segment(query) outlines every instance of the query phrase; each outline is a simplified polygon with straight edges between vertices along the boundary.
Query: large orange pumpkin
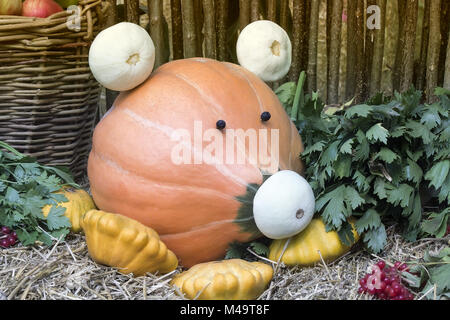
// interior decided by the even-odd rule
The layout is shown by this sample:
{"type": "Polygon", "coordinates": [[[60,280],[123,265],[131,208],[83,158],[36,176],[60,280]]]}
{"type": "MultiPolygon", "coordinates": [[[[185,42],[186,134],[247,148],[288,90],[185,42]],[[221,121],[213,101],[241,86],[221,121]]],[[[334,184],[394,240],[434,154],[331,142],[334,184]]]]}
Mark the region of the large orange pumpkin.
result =
{"type": "MultiPolygon", "coordinates": [[[[301,173],[303,169],[299,156],[303,149],[301,138],[272,90],[255,75],[238,65],[200,58],[193,58],[170,62],[158,68],[146,82],[131,91],[121,93],[111,110],[96,127],[93,138],[93,146],[89,157],[88,172],[93,197],[98,208],[130,217],[156,230],[167,247],[175,253],[185,267],[223,257],[230,242],[246,242],[261,236],[253,220],[252,203],[255,192],[264,180],[264,176],[280,170],[290,169],[301,173]],[[247,154],[245,163],[233,161],[216,164],[206,161],[194,163],[194,156],[202,153],[216,139],[234,137],[229,129],[267,129],[269,140],[266,152],[271,153],[272,142],[270,133],[279,130],[279,164],[273,171],[263,166],[259,158],[253,163],[249,160],[253,155],[249,137],[243,149],[236,141],[244,142],[242,138],[236,138],[234,148],[226,149],[228,142],[212,153],[216,160],[220,157],[219,151],[223,151],[224,157],[231,152],[247,154]],[[178,164],[173,162],[173,153],[181,144],[173,135],[176,129],[184,129],[184,134],[190,134],[193,140],[184,140],[183,146],[192,152],[192,164],[178,164]],[[199,120],[202,127],[200,133],[215,133],[210,141],[195,141],[199,120]],[[222,130],[216,129],[217,120],[226,121],[226,128],[222,130]],[[271,118],[267,121],[261,121],[262,112],[270,112],[271,118]]],[[[264,148],[258,139],[258,150],[264,148]]],[[[257,131],[260,138],[263,131],[257,131]]]]}

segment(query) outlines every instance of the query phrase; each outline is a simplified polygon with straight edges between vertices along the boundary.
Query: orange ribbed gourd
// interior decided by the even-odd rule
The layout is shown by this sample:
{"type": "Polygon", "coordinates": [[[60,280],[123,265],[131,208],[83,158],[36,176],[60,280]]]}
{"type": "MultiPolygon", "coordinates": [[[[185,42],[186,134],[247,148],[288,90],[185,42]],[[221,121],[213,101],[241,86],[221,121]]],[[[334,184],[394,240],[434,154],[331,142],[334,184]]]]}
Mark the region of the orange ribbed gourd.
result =
{"type": "Polygon", "coordinates": [[[88,172],[92,195],[99,209],[128,216],[157,231],[161,239],[177,256],[184,267],[223,258],[231,242],[246,242],[262,236],[253,220],[252,202],[254,195],[265,179],[276,171],[288,169],[302,173],[303,167],[299,156],[303,149],[301,138],[273,91],[258,77],[238,65],[201,58],[193,58],[173,61],[161,66],[142,84],[133,90],[121,93],[110,110],[95,128],[92,149],[89,157],[88,172]],[[218,119],[226,122],[226,128],[219,130],[216,126],[218,119]],[[262,112],[269,112],[271,116],[268,121],[261,121],[262,112]],[[259,156],[261,150],[266,151],[267,157],[259,156]],[[256,140],[258,149],[256,153],[253,147],[256,140]],[[268,164],[267,159],[277,159],[268,164]]]}

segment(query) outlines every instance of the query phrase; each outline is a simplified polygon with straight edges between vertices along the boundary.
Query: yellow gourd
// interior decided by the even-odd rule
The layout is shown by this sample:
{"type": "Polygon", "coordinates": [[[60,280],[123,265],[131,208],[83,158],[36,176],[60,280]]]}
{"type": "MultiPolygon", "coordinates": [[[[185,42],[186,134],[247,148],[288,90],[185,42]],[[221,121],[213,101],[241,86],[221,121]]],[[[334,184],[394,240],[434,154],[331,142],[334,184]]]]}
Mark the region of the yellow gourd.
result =
{"type": "Polygon", "coordinates": [[[134,220],[121,215],[97,210],[91,210],[84,215],[81,224],[85,234],[89,254],[93,260],[100,264],[118,268],[120,272],[126,274],[131,273],[135,276],[145,275],[147,273],[167,273],[175,270],[178,265],[178,259],[172,251],[168,250],[165,244],[161,242],[158,234],[153,230],[134,220]]]}
{"type": "Polygon", "coordinates": [[[180,289],[187,299],[212,300],[251,300],[256,298],[261,295],[271,280],[273,275],[273,270],[271,266],[260,262],[249,262],[239,259],[229,259],[231,260],[216,261],[198,264],[192,267],[188,270],[174,277],[172,284],[180,289]]]}
{"type": "MultiPolygon", "coordinates": [[[[89,194],[85,191],[81,189],[75,189],[70,187],[66,187],[55,194],[63,194],[69,201],[58,203],[58,207],[59,206],[66,208],[65,215],[70,221],[72,226],[70,231],[77,232],[81,231],[80,221],[83,214],[91,210],[96,208],[93,200],[89,194]]],[[[45,217],[47,217],[53,205],[47,205],[43,207],[42,212],[45,217]]]]}
{"type": "MultiPolygon", "coordinates": [[[[321,261],[320,254],[326,263],[332,261],[350,250],[351,247],[344,245],[340,240],[337,232],[334,231],[326,232],[325,225],[321,219],[313,219],[306,229],[290,239],[290,241],[280,261],[287,265],[292,266],[296,265],[305,266],[311,266],[320,261],[321,261]]],[[[269,259],[277,262],[281,254],[288,239],[274,240],[270,246],[269,259]]],[[[358,240],[359,236],[354,228],[353,222],[353,233],[355,240],[355,244],[358,240]]]]}

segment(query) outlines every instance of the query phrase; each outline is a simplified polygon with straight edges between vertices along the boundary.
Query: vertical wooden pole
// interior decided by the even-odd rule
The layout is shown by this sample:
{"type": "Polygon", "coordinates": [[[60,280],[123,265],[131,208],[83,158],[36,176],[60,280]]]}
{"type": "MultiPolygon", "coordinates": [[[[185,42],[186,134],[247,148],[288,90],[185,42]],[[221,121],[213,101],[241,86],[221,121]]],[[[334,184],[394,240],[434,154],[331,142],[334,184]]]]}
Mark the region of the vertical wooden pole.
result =
{"type": "Polygon", "coordinates": [[[434,90],[438,84],[438,71],[440,48],[441,43],[440,24],[440,14],[441,0],[430,0],[430,28],[428,48],[427,67],[426,78],[426,97],[428,102],[435,100],[433,96],[434,90]]]}
{"type": "Polygon", "coordinates": [[[401,53],[400,69],[400,92],[407,91],[413,83],[414,65],[414,56],[416,33],[416,29],[418,10],[418,0],[409,0],[407,1],[405,22],[403,28],[405,34],[403,48],[401,48],[402,54],[401,53]]]}
{"type": "Polygon", "coordinates": [[[441,25],[441,42],[439,62],[438,73],[438,84],[444,83],[444,75],[446,59],[446,55],[448,44],[448,37],[446,36],[449,32],[450,26],[450,0],[441,1],[441,19],[440,17],[441,25]]]}
{"type": "Polygon", "coordinates": [[[219,61],[226,61],[228,57],[226,42],[227,36],[226,38],[228,11],[228,0],[216,0],[216,14],[217,36],[217,57],[219,61]]]}
{"type": "Polygon", "coordinates": [[[444,76],[444,82],[443,87],[448,90],[450,90],[450,31],[448,34],[448,41],[446,54],[446,58],[444,76]]]}
{"type": "Polygon", "coordinates": [[[200,57],[203,56],[203,42],[204,38],[203,34],[204,18],[204,14],[203,9],[202,0],[194,0],[194,20],[195,24],[196,42],[196,56],[200,57]]]}
{"type": "Polygon", "coordinates": [[[364,31],[365,27],[364,14],[364,0],[357,0],[356,17],[356,43],[357,47],[356,54],[356,98],[356,102],[362,102],[364,99],[364,88],[365,84],[364,67],[364,45],[363,47],[364,39],[364,31]]]}
{"type": "Polygon", "coordinates": [[[354,96],[356,88],[356,78],[357,56],[357,52],[358,48],[362,44],[358,44],[358,40],[356,32],[357,28],[357,2],[358,0],[354,0],[352,1],[348,1],[347,16],[347,57],[346,80],[346,92],[345,99],[348,100],[354,96]]]}
{"type": "Polygon", "coordinates": [[[328,61],[329,59],[328,82],[328,103],[337,103],[339,98],[339,74],[340,52],[341,37],[342,15],[342,9],[343,5],[341,0],[332,0],[331,23],[329,32],[331,38],[330,43],[330,47],[328,61]]]}
{"type": "Polygon", "coordinates": [[[215,11],[214,0],[203,0],[204,21],[205,41],[205,57],[213,59],[216,59],[216,30],[215,11]]]}
{"type": "Polygon", "coordinates": [[[139,0],[127,0],[126,3],[126,18],[128,22],[131,22],[139,25],[139,0]]]}
{"type": "MultiPolygon", "coordinates": [[[[106,21],[106,27],[109,27],[119,22],[118,17],[118,12],[116,2],[118,1],[114,0],[108,0],[108,1],[110,5],[109,14],[106,21]]],[[[119,94],[121,92],[114,91],[107,89],[105,89],[106,110],[99,115],[103,116],[104,113],[111,108],[115,100],[119,94]]]]}
{"type": "Polygon", "coordinates": [[[301,71],[303,64],[304,59],[302,59],[306,54],[306,41],[305,36],[307,27],[306,26],[306,4],[304,0],[293,0],[293,21],[292,44],[292,63],[291,68],[289,74],[289,81],[297,81],[301,71]]]}
{"type": "Polygon", "coordinates": [[[183,59],[184,55],[183,44],[183,28],[182,19],[181,4],[181,0],[171,0],[171,5],[172,27],[172,42],[173,58],[174,60],[179,59],[183,59]]]}
{"type": "Polygon", "coordinates": [[[284,30],[288,31],[289,27],[289,13],[290,15],[289,1],[285,0],[283,1],[281,1],[280,8],[280,25],[284,30]]]}
{"type": "Polygon", "coordinates": [[[251,20],[250,16],[251,12],[251,4],[249,0],[239,0],[239,30],[243,29],[249,24],[251,20]]]}
{"type": "Polygon", "coordinates": [[[267,19],[273,21],[273,22],[277,22],[277,0],[267,0],[267,19]]]}
{"type": "Polygon", "coordinates": [[[377,4],[380,8],[380,29],[376,30],[374,36],[374,53],[371,67],[371,71],[370,90],[369,89],[370,96],[373,96],[380,91],[381,85],[381,81],[383,61],[385,36],[386,6],[388,0],[377,0],[377,4]]]}
{"type": "Polygon", "coordinates": [[[421,50],[420,54],[420,58],[417,75],[416,83],[415,85],[417,89],[424,90],[426,81],[427,56],[428,48],[429,33],[430,11],[430,0],[425,0],[424,7],[425,5],[424,11],[423,24],[421,50]]]}
{"type": "Polygon", "coordinates": [[[259,16],[260,8],[259,0],[250,0],[251,7],[250,12],[251,10],[250,14],[251,22],[253,22],[259,20],[259,16]]]}
{"type": "Polygon", "coordinates": [[[149,19],[149,32],[155,46],[155,69],[164,63],[168,60],[168,49],[166,45],[164,30],[163,2],[162,0],[147,0],[148,11],[149,19]]]}
{"type": "Polygon", "coordinates": [[[186,58],[196,57],[196,47],[197,43],[196,34],[195,24],[194,9],[194,0],[183,0],[181,4],[182,4],[183,29],[183,34],[184,56],[186,58]]]}
{"type": "Polygon", "coordinates": [[[317,91],[317,47],[318,31],[319,9],[319,0],[311,0],[311,13],[309,31],[308,61],[307,78],[307,82],[308,92],[317,91]]]}

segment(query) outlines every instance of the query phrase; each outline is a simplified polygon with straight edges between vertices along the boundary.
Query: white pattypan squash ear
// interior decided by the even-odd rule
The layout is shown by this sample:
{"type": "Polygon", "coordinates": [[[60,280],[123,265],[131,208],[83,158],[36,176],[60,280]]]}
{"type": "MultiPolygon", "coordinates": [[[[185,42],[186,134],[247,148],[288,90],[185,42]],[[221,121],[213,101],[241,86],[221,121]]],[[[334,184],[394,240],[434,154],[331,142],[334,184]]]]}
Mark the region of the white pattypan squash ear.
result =
{"type": "Polygon", "coordinates": [[[136,24],[125,22],[121,22],[102,31],[95,38],[90,48],[89,55],[89,65],[92,72],[97,81],[107,89],[118,91],[125,91],[130,90],[136,87],[147,79],[153,70],[155,59],[155,46],[148,32],[143,28],[136,24]]]}
{"type": "Polygon", "coordinates": [[[284,170],[276,173],[267,179],[260,187],[256,193],[253,202],[253,210],[255,222],[259,230],[267,237],[273,239],[282,239],[290,237],[300,232],[308,226],[312,219],[315,209],[315,198],[312,188],[306,180],[296,172],[288,170],[284,170]]]}
{"type": "Polygon", "coordinates": [[[285,30],[275,23],[267,20],[258,20],[247,25],[241,32],[238,38],[236,50],[237,50],[237,57],[240,65],[252,72],[266,82],[277,81],[283,78],[289,71],[291,64],[292,49],[291,42],[288,35],[285,30]]]}

